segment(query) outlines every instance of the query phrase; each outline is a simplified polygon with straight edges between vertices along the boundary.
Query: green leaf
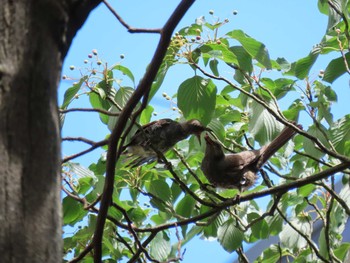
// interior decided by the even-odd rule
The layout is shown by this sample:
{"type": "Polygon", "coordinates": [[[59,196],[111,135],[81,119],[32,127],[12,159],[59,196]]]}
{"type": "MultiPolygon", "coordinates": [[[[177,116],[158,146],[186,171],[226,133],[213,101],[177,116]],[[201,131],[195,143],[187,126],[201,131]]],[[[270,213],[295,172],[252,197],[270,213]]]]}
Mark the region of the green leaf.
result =
{"type": "Polygon", "coordinates": [[[334,254],[337,258],[343,262],[345,262],[345,258],[349,252],[350,248],[350,243],[342,243],[339,247],[334,250],[334,254]]]}
{"type": "MultiPolygon", "coordinates": [[[[108,111],[110,107],[110,105],[108,101],[103,99],[97,94],[95,92],[91,92],[90,91],[89,96],[90,103],[94,109],[102,109],[108,111]]],[[[106,124],[108,122],[109,118],[107,115],[100,113],[99,116],[102,122],[106,124]]]]}
{"type": "Polygon", "coordinates": [[[242,70],[248,74],[249,75],[252,73],[253,69],[252,58],[250,54],[241,46],[234,46],[229,48],[236,56],[238,60],[238,64],[241,70],[242,70]]]}
{"type": "Polygon", "coordinates": [[[152,257],[153,258],[160,261],[165,261],[168,257],[171,251],[171,245],[169,241],[169,239],[164,232],[158,232],[156,236],[151,242],[150,247],[150,253],[152,257]]]}
{"type": "Polygon", "coordinates": [[[309,55],[293,63],[292,62],[291,69],[285,74],[295,76],[300,79],[303,79],[308,76],[310,70],[312,66],[315,62],[321,50],[320,47],[315,47],[309,54],[309,55]]]}
{"type": "Polygon", "coordinates": [[[246,34],[241,30],[234,30],[226,34],[228,36],[239,41],[242,45],[245,50],[250,54],[252,58],[256,59],[259,62],[267,69],[271,69],[272,67],[268,52],[264,44],[252,38],[246,34]]]}
{"type": "Polygon", "coordinates": [[[276,245],[271,245],[271,246],[263,251],[263,252],[255,262],[264,263],[275,263],[280,261],[283,256],[287,254],[284,249],[283,249],[276,245]]]}
{"type": "Polygon", "coordinates": [[[133,88],[129,87],[120,87],[117,91],[115,96],[115,100],[118,105],[122,107],[124,107],[132,95],[135,90],[133,88]]]}
{"type": "Polygon", "coordinates": [[[215,59],[211,60],[210,60],[209,64],[210,68],[215,76],[219,76],[218,67],[217,69],[218,61],[215,59]]]}
{"type": "Polygon", "coordinates": [[[170,188],[166,182],[162,180],[153,180],[149,182],[149,185],[146,185],[148,189],[147,188],[148,192],[149,192],[159,198],[165,202],[171,201],[171,192],[170,188]]]}
{"type": "MultiPolygon", "coordinates": [[[[327,134],[328,132],[324,126],[320,124],[319,123],[319,128],[315,127],[315,125],[313,125],[309,128],[307,132],[311,135],[319,139],[324,146],[325,144],[325,147],[329,147],[329,144],[323,133],[327,134]]],[[[305,137],[304,138],[303,145],[305,152],[306,153],[318,159],[322,157],[325,153],[321,151],[315,146],[314,142],[309,139],[305,137]]]]}
{"type": "Polygon", "coordinates": [[[88,78],[88,76],[85,76],[81,78],[78,83],[75,84],[71,87],[67,89],[64,95],[64,99],[62,104],[60,108],[62,109],[66,109],[71,102],[74,97],[78,92],[80,89],[82,85],[88,78]]]}
{"type": "MultiPolygon", "coordinates": [[[[248,125],[249,131],[260,144],[263,145],[273,140],[277,135],[283,128],[282,124],[276,121],[276,119],[269,113],[265,107],[255,101],[252,101],[251,106],[251,118],[248,125]]],[[[269,108],[275,110],[276,108],[275,104],[272,102],[269,103],[269,108]]]]}
{"type": "Polygon", "coordinates": [[[131,71],[126,67],[121,65],[117,65],[113,67],[112,70],[117,70],[121,72],[128,77],[129,77],[129,78],[135,85],[135,79],[131,71]]]}
{"type": "Polygon", "coordinates": [[[87,212],[83,210],[83,205],[69,196],[66,196],[63,200],[62,204],[63,206],[63,224],[73,226],[74,224],[82,219],[86,213],[87,212]]]}
{"type": "Polygon", "coordinates": [[[200,47],[200,51],[202,52],[202,57],[205,58],[214,58],[219,59],[227,63],[239,64],[237,58],[233,52],[228,48],[222,44],[218,44],[214,43],[216,44],[206,44],[200,47]]]}
{"type": "Polygon", "coordinates": [[[151,105],[147,105],[145,109],[142,112],[140,116],[140,124],[143,125],[144,125],[150,122],[154,109],[151,105]]]}
{"type": "Polygon", "coordinates": [[[316,188],[314,184],[310,184],[303,186],[297,189],[298,196],[299,195],[305,197],[309,197],[309,196],[316,188]]]}
{"type": "Polygon", "coordinates": [[[209,79],[205,79],[199,76],[195,76],[191,78],[184,81],[180,86],[178,92],[178,107],[183,113],[186,119],[193,119],[191,118],[199,119],[203,125],[207,125],[210,121],[214,112],[215,108],[216,100],[216,95],[217,89],[213,82],[209,79]]]}
{"type": "Polygon", "coordinates": [[[184,217],[188,218],[193,214],[193,210],[196,202],[190,195],[185,195],[184,198],[181,199],[177,205],[175,210],[177,214],[178,214],[184,217]]]}
{"type": "MultiPolygon", "coordinates": [[[[341,55],[341,57],[334,59],[329,63],[324,72],[323,80],[327,82],[332,83],[338,78],[342,75],[347,72],[347,70],[345,62],[343,57],[341,55]]],[[[345,58],[348,65],[350,64],[350,52],[349,52],[345,54],[345,58]]]]}
{"type": "MultiPolygon", "coordinates": [[[[252,236],[256,238],[250,241],[255,241],[260,239],[264,239],[268,237],[269,235],[269,226],[266,221],[265,219],[262,219],[253,224],[251,228],[252,232],[252,236]]],[[[260,217],[261,217],[261,215],[255,212],[251,213],[249,213],[247,217],[249,223],[254,220],[260,217]]]]}
{"type": "Polygon", "coordinates": [[[225,222],[219,227],[218,232],[218,239],[220,243],[226,251],[231,252],[235,251],[236,249],[240,247],[243,241],[244,235],[242,231],[235,226],[235,221],[231,218],[225,222]]]}

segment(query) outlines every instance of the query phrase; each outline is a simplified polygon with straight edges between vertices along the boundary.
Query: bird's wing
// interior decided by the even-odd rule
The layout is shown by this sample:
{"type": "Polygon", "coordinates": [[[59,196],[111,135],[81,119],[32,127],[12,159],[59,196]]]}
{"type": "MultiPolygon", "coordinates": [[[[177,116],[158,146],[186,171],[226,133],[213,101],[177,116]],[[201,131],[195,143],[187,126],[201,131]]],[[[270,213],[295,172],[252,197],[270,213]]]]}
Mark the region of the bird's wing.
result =
{"type": "Polygon", "coordinates": [[[249,151],[244,151],[239,153],[233,154],[227,154],[225,157],[226,169],[229,171],[240,171],[257,161],[260,156],[261,152],[260,150],[251,150],[249,151]]]}
{"type": "Polygon", "coordinates": [[[154,121],[142,126],[142,127],[137,130],[130,140],[128,144],[123,147],[126,148],[130,146],[138,144],[144,146],[150,145],[149,144],[149,140],[145,139],[145,135],[147,136],[151,135],[156,136],[158,135],[155,135],[165,127],[173,122],[173,120],[169,119],[159,119],[161,120],[154,121]]]}

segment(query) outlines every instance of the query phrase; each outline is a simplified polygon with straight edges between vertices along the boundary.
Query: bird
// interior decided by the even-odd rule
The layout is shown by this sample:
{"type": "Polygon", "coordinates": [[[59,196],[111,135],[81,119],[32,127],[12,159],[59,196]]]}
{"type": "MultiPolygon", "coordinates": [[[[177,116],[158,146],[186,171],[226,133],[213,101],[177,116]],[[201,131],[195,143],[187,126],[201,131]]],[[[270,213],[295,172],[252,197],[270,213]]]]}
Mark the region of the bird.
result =
{"type": "Polygon", "coordinates": [[[212,130],[202,125],[200,121],[196,119],[192,119],[184,122],[179,122],[166,118],[167,119],[162,119],[151,122],[139,128],[130,140],[128,144],[124,146],[122,152],[128,155],[130,159],[134,159],[127,166],[131,168],[155,161],[157,159],[161,162],[158,152],[163,153],[167,152],[171,148],[178,142],[185,139],[192,134],[196,136],[200,142],[200,136],[203,131],[210,131],[212,130]]]}
{"type": "MultiPolygon", "coordinates": [[[[211,184],[216,187],[227,189],[237,189],[241,192],[254,185],[258,177],[257,173],[262,166],[268,161],[270,157],[291,139],[297,132],[292,127],[286,126],[276,138],[266,145],[257,150],[249,150],[238,153],[225,154],[219,142],[209,137],[207,132],[205,136],[206,146],[205,155],[202,161],[201,166],[203,173],[211,184]]],[[[302,128],[300,124],[298,128],[302,128]]]]}

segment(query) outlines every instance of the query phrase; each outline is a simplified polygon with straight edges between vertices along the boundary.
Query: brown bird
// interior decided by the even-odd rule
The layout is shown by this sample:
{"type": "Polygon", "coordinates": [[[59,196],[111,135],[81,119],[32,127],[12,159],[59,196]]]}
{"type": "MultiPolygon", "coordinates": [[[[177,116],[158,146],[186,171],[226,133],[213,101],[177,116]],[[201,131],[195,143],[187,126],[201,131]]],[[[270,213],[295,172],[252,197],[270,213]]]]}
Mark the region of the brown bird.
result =
{"type": "Polygon", "coordinates": [[[153,149],[158,151],[164,153],[174,146],[178,142],[186,138],[192,134],[196,136],[200,143],[200,136],[203,131],[210,131],[210,129],[203,126],[198,120],[194,119],[184,122],[177,122],[171,119],[162,119],[148,123],[135,132],[128,144],[124,146],[124,153],[129,155],[130,158],[137,157],[127,166],[134,167],[140,166],[145,163],[149,163],[159,159],[157,153],[153,149]]]}
{"type": "Polygon", "coordinates": [[[217,187],[224,188],[234,188],[243,191],[247,189],[253,185],[257,178],[257,172],[268,160],[272,155],[276,152],[293,137],[296,133],[294,129],[287,126],[282,131],[272,142],[264,146],[258,150],[249,150],[238,153],[225,155],[221,146],[217,141],[210,138],[207,133],[205,137],[206,143],[206,149],[205,156],[201,164],[201,168],[205,176],[206,176],[210,183],[217,187]]]}

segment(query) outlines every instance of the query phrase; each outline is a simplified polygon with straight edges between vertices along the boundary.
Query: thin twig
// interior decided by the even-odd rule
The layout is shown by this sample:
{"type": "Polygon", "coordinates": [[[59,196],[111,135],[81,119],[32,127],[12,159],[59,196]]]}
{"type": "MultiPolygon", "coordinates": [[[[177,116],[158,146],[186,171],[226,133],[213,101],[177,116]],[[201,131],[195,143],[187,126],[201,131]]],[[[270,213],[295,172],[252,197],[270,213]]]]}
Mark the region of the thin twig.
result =
{"type": "Polygon", "coordinates": [[[137,28],[132,27],[125,22],[122,18],[113,8],[106,0],[102,0],[102,1],[111,12],[118,20],[128,31],[130,33],[156,33],[160,34],[162,30],[163,29],[158,28],[158,29],[137,28]]]}
{"type": "Polygon", "coordinates": [[[62,110],[60,108],[59,113],[64,114],[71,112],[96,112],[104,114],[110,116],[119,116],[119,113],[114,113],[107,111],[103,109],[85,108],[72,108],[68,109],[62,110]]]}
{"type": "Polygon", "coordinates": [[[62,163],[64,163],[81,156],[94,150],[97,148],[104,146],[108,144],[108,139],[106,139],[99,142],[94,143],[91,147],[81,152],[68,156],[64,158],[63,157],[62,163]]]}

